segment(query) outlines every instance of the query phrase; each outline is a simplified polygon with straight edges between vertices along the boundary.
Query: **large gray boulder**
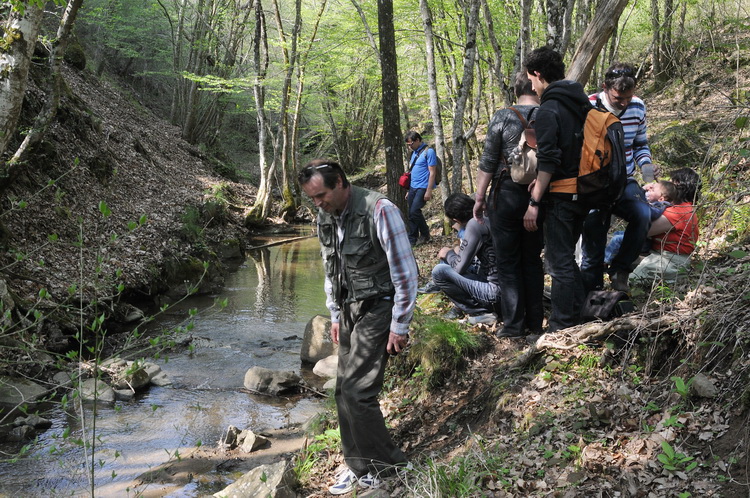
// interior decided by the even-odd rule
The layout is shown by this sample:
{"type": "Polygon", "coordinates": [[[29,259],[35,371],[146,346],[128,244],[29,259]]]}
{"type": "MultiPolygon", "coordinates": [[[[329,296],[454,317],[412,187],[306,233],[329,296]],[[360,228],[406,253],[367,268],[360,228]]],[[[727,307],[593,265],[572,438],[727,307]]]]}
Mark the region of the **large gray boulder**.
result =
{"type": "Polygon", "coordinates": [[[294,474],[287,460],[283,460],[275,464],[259,466],[244,475],[223,490],[212,496],[219,498],[255,498],[259,497],[282,498],[296,498],[294,474]]]}
{"type": "Polygon", "coordinates": [[[331,341],[330,333],[331,323],[330,318],[322,315],[315,315],[308,323],[305,329],[303,340],[300,353],[302,363],[316,364],[319,360],[338,353],[338,346],[331,341]]]}
{"type": "Polygon", "coordinates": [[[0,376],[0,407],[4,413],[22,404],[32,404],[44,396],[48,390],[44,387],[32,381],[22,378],[15,378],[4,376],[0,376]]]}
{"type": "Polygon", "coordinates": [[[301,379],[298,375],[290,371],[279,371],[261,367],[254,366],[247,371],[244,378],[244,387],[249,390],[276,395],[299,386],[301,379]]]}

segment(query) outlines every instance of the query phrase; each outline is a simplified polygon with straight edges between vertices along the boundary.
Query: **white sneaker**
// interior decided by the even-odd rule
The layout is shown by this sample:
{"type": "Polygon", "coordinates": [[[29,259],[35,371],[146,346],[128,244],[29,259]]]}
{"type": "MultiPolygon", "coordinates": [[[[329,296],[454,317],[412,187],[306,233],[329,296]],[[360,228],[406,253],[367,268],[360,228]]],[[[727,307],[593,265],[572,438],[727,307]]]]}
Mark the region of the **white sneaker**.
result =
{"type": "Polygon", "coordinates": [[[381,486],[382,482],[379,478],[369,473],[367,475],[360,477],[358,481],[360,486],[365,488],[376,489],[381,486]]]}
{"type": "Polygon", "coordinates": [[[329,493],[333,495],[340,495],[348,493],[352,491],[357,483],[358,479],[352,470],[347,468],[342,472],[340,473],[336,483],[328,489],[329,493]]]}

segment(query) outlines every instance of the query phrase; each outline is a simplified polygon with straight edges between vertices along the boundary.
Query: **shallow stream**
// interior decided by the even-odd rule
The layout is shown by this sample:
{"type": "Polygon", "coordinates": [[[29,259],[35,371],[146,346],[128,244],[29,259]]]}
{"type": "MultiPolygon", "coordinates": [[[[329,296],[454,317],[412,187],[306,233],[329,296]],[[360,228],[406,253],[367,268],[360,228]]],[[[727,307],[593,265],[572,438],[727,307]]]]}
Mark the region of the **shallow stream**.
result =
{"type": "MultiPolygon", "coordinates": [[[[52,428],[42,433],[28,456],[14,463],[0,463],[0,497],[69,496],[89,496],[91,490],[84,462],[93,460],[75,440],[90,441],[95,422],[96,444],[94,459],[96,496],[135,496],[128,488],[136,477],[174,457],[175,451],[200,445],[216,446],[229,425],[256,430],[276,429],[303,422],[318,411],[320,401],[305,397],[296,403],[242,392],[244,374],[252,366],[294,371],[312,380],[312,373],[301,371],[299,352],[306,324],[313,315],[326,313],[322,269],[317,238],[305,239],[252,251],[244,265],[227,278],[225,287],[219,295],[195,297],[171,309],[156,325],[161,328],[177,325],[183,320],[189,308],[206,309],[218,298],[227,298],[229,304],[222,312],[198,314],[193,331],[195,351],[176,354],[157,362],[172,380],[172,386],[152,387],[131,402],[119,402],[113,407],[99,407],[96,419],[91,408],[85,410],[86,429],[82,427],[80,416],[57,409],[51,413],[52,428]],[[70,437],[61,437],[69,429],[70,437]]],[[[1,462],[8,455],[0,455],[1,462]]]]}

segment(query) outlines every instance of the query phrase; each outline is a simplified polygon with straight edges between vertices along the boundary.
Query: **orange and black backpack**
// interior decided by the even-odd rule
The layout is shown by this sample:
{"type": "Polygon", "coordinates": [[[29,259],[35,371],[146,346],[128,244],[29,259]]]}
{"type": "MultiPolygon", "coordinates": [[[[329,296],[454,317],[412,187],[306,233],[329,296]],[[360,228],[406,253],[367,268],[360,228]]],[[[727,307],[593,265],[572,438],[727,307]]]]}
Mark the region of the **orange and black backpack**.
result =
{"type": "Polygon", "coordinates": [[[607,208],[612,206],[622,194],[627,180],[623,126],[619,119],[609,111],[588,105],[582,110],[585,114],[582,132],[582,143],[578,177],[552,181],[548,190],[552,193],[568,193],[576,195],[578,200],[586,202],[595,208],[607,208]]]}

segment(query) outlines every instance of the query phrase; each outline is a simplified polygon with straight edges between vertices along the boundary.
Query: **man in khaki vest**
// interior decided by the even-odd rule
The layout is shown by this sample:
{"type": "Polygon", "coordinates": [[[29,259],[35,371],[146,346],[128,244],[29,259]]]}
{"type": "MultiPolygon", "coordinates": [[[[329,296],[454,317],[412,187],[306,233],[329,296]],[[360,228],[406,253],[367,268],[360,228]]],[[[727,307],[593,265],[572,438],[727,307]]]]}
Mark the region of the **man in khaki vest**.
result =
{"type": "Polygon", "coordinates": [[[303,190],[319,209],[317,223],[326,278],[325,283],[327,306],[331,313],[331,334],[333,342],[339,344],[337,377],[335,395],[343,453],[347,467],[338,474],[337,481],[328,491],[335,495],[349,493],[358,485],[364,488],[378,488],[381,478],[393,472],[399,464],[405,465],[408,461],[400,448],[391,440],[380,409],[378,396],[382,388],[388,354],[398,354],[408,343],[408,330],[414,311],[417,283],[417,268],[401,213],[391,201],[379,193],[350,185],[340,165],[332,161],[318,159],[311,162],[300,171],[298,180],[303,190]]]}

